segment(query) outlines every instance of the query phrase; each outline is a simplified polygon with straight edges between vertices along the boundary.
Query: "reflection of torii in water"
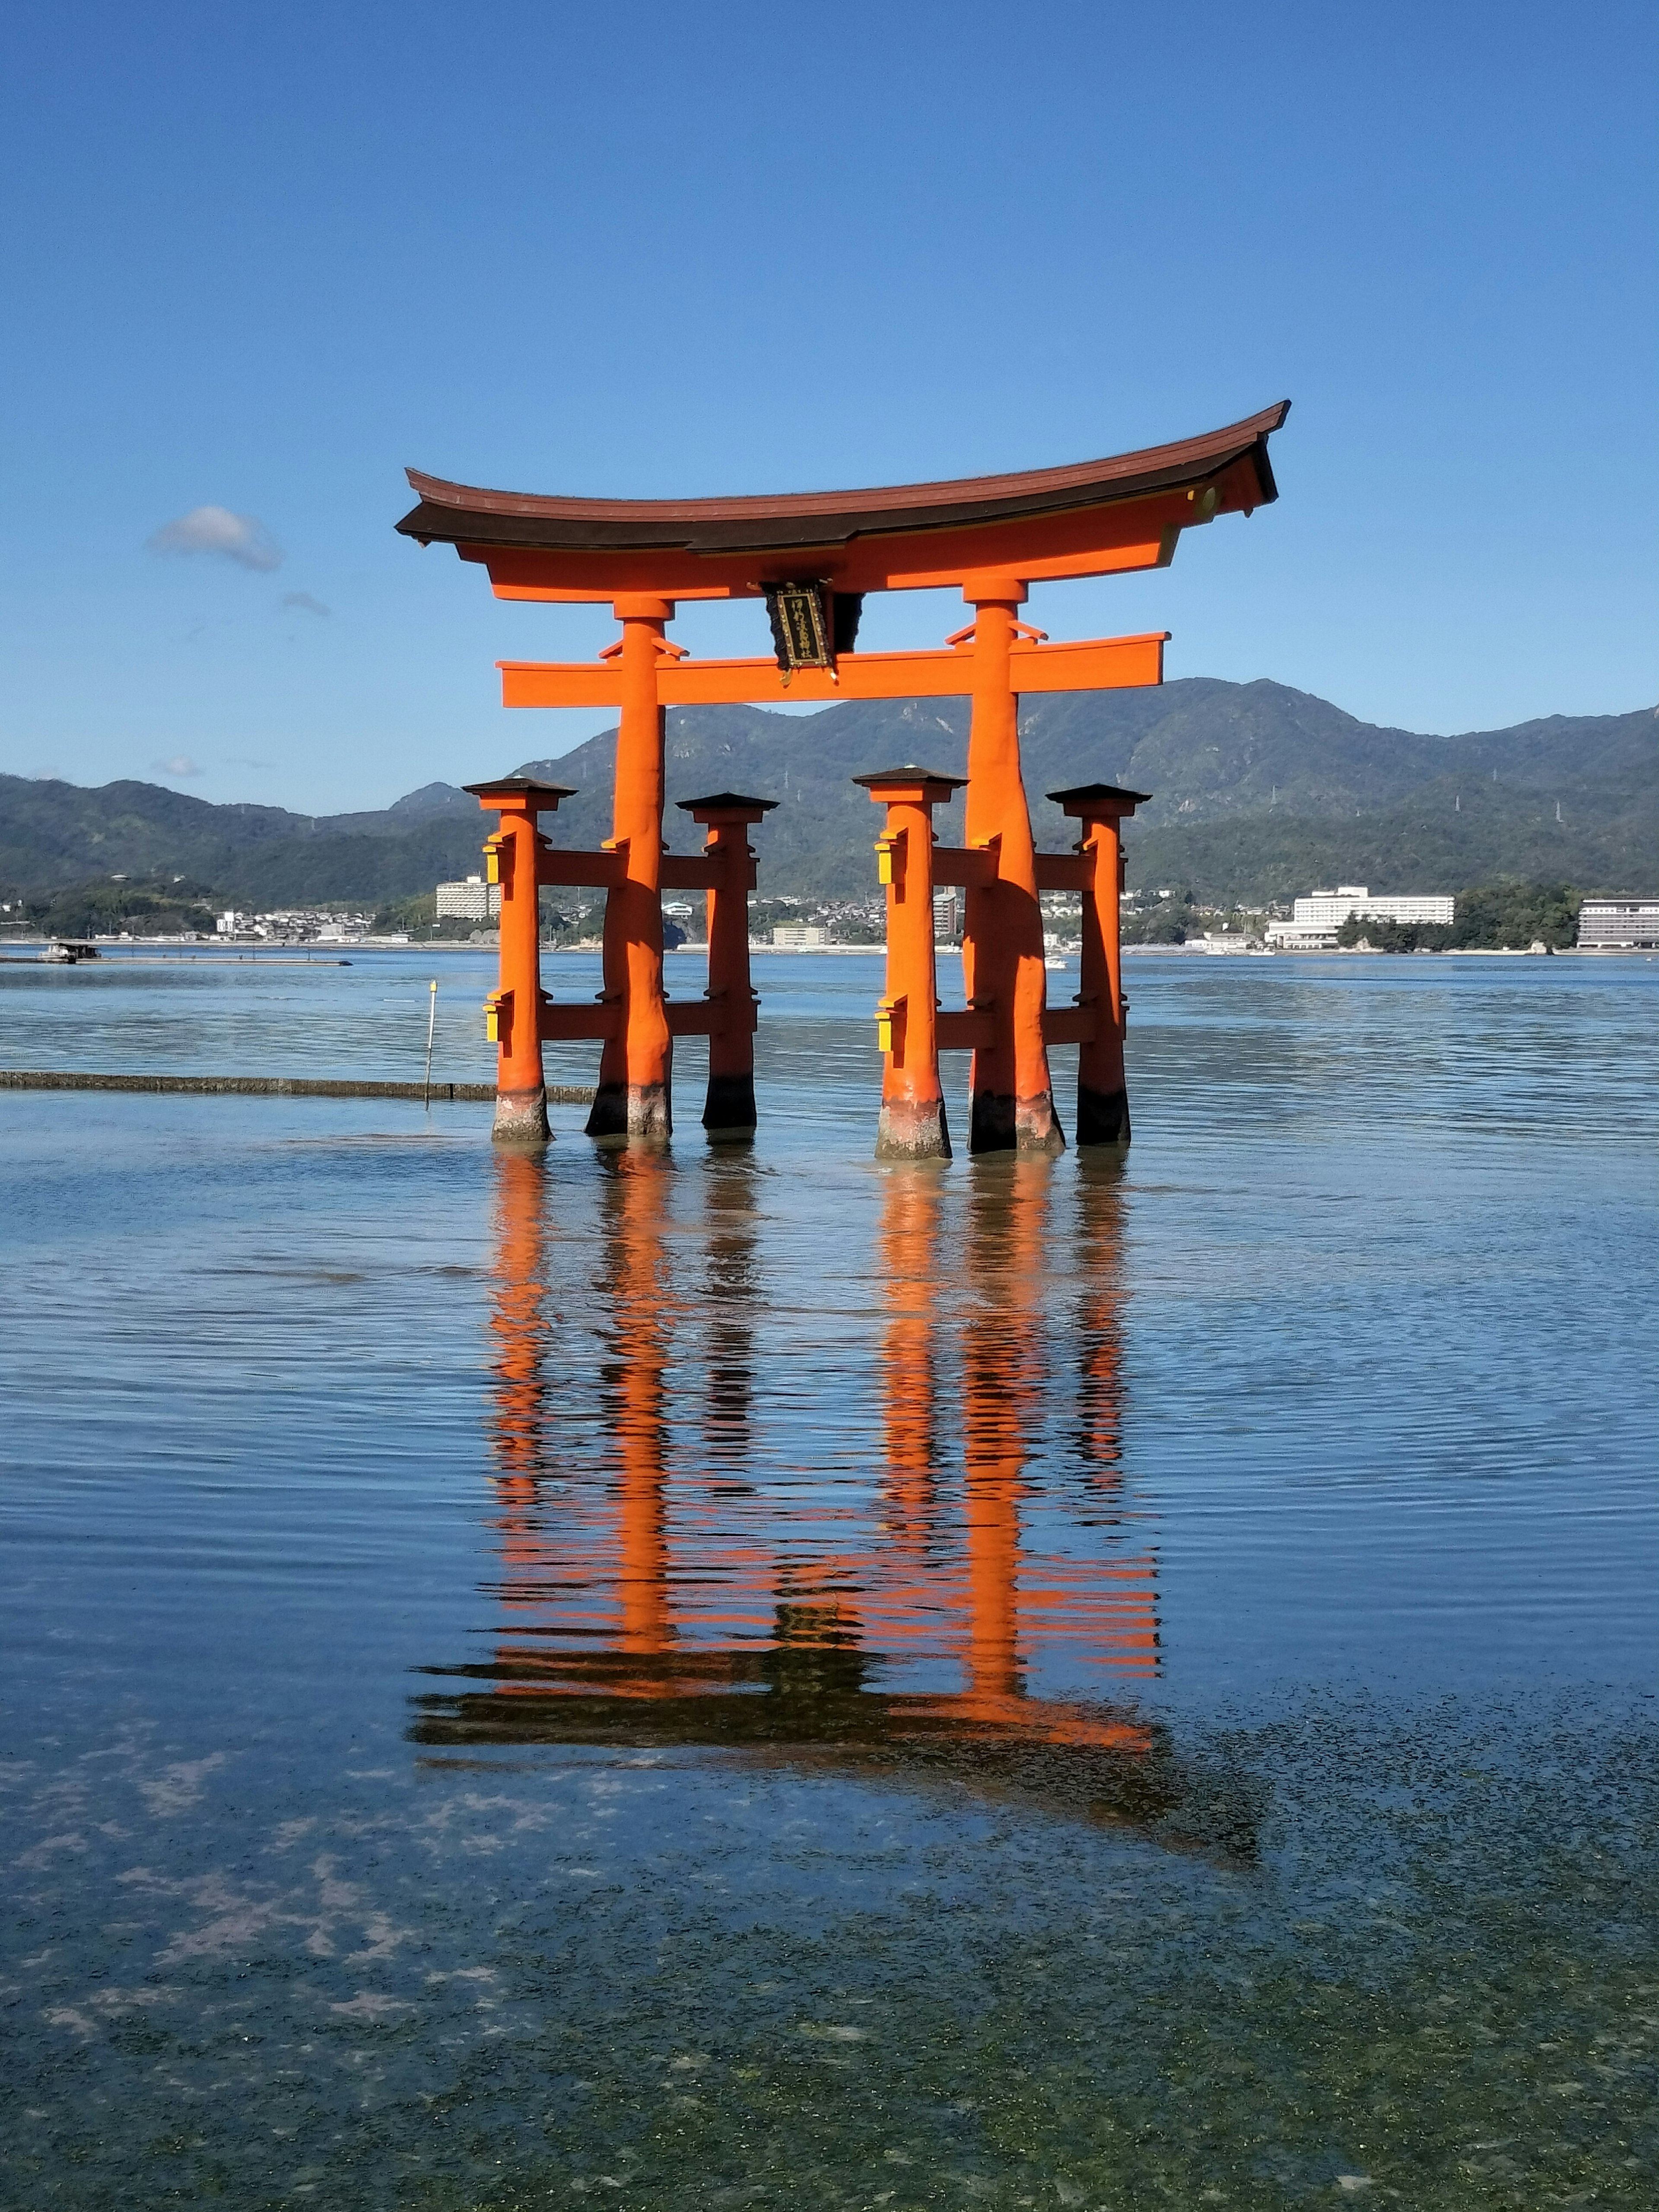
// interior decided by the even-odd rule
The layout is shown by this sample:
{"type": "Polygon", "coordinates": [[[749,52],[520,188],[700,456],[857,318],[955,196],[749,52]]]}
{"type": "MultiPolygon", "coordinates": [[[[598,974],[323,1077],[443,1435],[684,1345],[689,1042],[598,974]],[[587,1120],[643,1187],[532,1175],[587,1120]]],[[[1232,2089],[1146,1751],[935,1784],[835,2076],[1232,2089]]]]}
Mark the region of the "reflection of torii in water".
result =
{"type": "MultiPolygon", "coordinates": [[[[583,1446],[581,1411],[549,1378],[556,1344],[546,1316],[547,1170],[539,1154],[499,1154],[494,1449],[504,1602],[513,1618],[490,1663],[432,1670],[477,1686],[422,1700],[414,1735],[425,1743],[655,1741],[832,1758],[906,1772],[925,1770],[1118,1818],[1155,1820],[1174,1802],[1174,1779],[1164,1731],[1121,1709],[1029,1692],[1032,1653],[1047,1650],[1144,1677],[1158,1666],[1154,1586],[1149,1558],[1033,1551],[1021,1540],[1027,1464],[1047,1382],[1038,1302],[1048,1176],[1039,1164],[1001,1163],[973,1188],[959,1278],[973,1287],[959,1333],[962,1475],[958,1498],[944,1465],[945,1365],[959,1339],[940,1311],[943,1185],[930,1170],[896,1170],[883,1179],[882,1502],[868,1537],[845,1551],[848,1520],[814,1513],[803,1529],[750,1483],[757,1182],[746,1158],[714,1158],[707,1170],[702,1280],[694,1300],[672,1284],[665,1221],[674,1170],[661,1156],[633,1151],[608,1156],[597,1290],[603,1293],[602,1444],[607,1481],[583,1446]],[[690,1354],[705,1376],[700,1481],[671,1480],[669,1366],[690,1354]]],[[[1077,1182],[1082,1292],[1073,1320],[1082,1486],[1059,1534],[1117,1523],[1117,1182],[1108,1167],[1077,1182]]],[[[1061,1520],[1054,1494],[1037,1491],[1030,1501],[1048,1524],[1061,1520]]]]}

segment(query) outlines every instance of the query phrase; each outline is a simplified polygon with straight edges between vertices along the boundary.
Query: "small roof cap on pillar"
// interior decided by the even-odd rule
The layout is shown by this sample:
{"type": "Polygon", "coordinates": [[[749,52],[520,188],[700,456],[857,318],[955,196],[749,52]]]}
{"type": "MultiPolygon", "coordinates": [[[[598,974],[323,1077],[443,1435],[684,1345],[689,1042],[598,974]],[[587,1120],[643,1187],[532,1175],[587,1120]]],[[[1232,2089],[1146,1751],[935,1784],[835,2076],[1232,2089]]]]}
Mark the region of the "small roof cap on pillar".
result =
{"type": "Polygon", "coordinates": [[[1060,805],[1066,815],[1079,817],[1133,815],[1138,804],[1149,802],[1153,795],[1102,782],[1097,782],[1047,793],[1048,799],[1060,805]]]}
{"type": "Polygon", "coordinates": [[[678,810],[686,811],[699,820],[714,814],[736,814],[757,820],[780,804],[775,800],[728,792],[723,792],[696,799],[684,799],[674,802],[678,810]]]}
{"type": "Polygon", "coordinates": [[[556,811],[562,798],[577,795],[577,787],[562,786],[522,775],[508,775],[462,786],[466,792],[478,797],[483,805],[491,805],[494,796],[507,796],[531,800],[532,811],[556,811]]]}
{"type": "Polygon", "coordinates": [[[936,771],[914,764],[904,765],[854,776],[850,780],[874,793],[878,787],[896,785],[930,785],[940,787],[948,793],[966,784],[969,778],[936,771]]]}

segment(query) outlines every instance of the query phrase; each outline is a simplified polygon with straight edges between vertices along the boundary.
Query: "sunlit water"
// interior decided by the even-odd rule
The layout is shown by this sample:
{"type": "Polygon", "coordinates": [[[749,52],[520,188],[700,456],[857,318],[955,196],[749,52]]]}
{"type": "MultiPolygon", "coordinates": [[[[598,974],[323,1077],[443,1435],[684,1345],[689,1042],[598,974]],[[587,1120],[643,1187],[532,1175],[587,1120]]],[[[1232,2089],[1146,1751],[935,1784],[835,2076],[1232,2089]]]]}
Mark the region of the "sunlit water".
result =
{"type": "MultiPolygon", "coordinates": [[[[1659,965],[1645,959],[1131,963],[1134,1145],[1127,1163],[873,1164],[875,960],[759,961],[762,1133],[752,1151],[705,1146],[696,1046],[682,1047],[672,1154],[597,1153],[567,1108],[544,1164],[491,1152],[486,1107],[0,1092],[8,1893],[0,2200],[10,2206],[638,2206],[1650,2205],[1656,2192],[1659,1947],[1654,1855],[1659,965]]],[[[433,964],[413,952],[327,968],[0,968],[4,1065],[418,1078],[433,964]]],[[[434,1073],[484,1079],[482,956],[442,960],[434,1073]]],[[[594,963],[549,963],[560,996],[597,989],[594,963]]],[[[550,1054],[554,1080],[591,1080],[591,1051],[550,1054]]]]}

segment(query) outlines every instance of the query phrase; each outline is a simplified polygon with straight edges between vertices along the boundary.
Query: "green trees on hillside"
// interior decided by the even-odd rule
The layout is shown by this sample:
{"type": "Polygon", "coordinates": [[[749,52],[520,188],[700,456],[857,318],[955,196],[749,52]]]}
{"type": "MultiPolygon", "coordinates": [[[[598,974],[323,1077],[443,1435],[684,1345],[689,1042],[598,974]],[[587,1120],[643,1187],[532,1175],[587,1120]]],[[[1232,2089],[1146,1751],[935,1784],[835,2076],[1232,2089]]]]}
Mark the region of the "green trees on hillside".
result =
{"type": "Polygon", "coordinates": [[[1567,883],[1540,884],[1504,878],[1469,888],[1458,896],[1452,932],[1452,948],[1524,947],[1539,939],[1556,951],[1576,944],[1581,894],[1567,883]]]}
{"type": "Polygon", "coordinates": [[[1124,910],[1121,924],[1122,943],[1132,945],[1177,945],[1184,943],[1194,921],[1194,895],[1189,890],[1180,895],[1170,893],[1146,908],[1130,907],[1124,910]]]}
{"type": "MultiPolygon", "coordinates": [[[[494,933],[495,922],[465,917],[437,917],[435,890],[382,904],[374,915],[373,927],[377,933],[404,933],[417,941],[468,943],[477,935],[494,933]]],[[[597,932],[603,922],[603,899],[592,894],[564,893],[556,906],[552,895],[544,889],[539,902],[542,940],[562,944],[597,932]]]]}
{"type": "Polygon", "coordinates": [[[1581,894],[1566,884],[1537,884],[1505,877],[1458,892],[1451,925],[1402,924],[1352,917],[1338,930],[1339,945],[1351,948],[1364,942],[1375,951],[1395,953],[1434,951],[1527,949],[1540,941],[1553,951],[1567,950],[1576,943],[1581,894]]]}
{"type": "Polygon", "coordinates": [[[145,881],[98,879],[65,887],[49,895],[21,899],[13,918],[31,930],[52,938],[86,938],[123,934],[168,935],[215,932],[215,913],[207,902],[217,896],[210,886],[180,878],[172,881],[161,878],[145,881]]]}

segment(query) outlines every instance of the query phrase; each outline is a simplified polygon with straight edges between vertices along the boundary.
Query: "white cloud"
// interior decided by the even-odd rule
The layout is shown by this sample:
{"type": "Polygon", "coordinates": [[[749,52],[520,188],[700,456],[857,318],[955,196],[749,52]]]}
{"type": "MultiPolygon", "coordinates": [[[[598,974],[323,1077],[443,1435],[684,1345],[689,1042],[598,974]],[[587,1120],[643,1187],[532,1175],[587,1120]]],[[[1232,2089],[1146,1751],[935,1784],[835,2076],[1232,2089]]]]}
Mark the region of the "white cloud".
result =
{"type": "Polygon", "coordinates": [[[171,757],[155,759],[150,763],[152,772],[173,779],[185,779],[201,775],[205,771],[186,753],[179,753],[171,757]]]}
{"type": "Polygon", "coordinates": [[[331,617],[331,609],[309,593],[302,591],[285,593],[281,603],[283,607],[301,610],[321,617],[331,617]]]}
{"type": "Polygon", "coordinates": [[[257,571],[271,572],[281,566],[285,555],[263,524],[255,518],[240,515],[216,505],[199,506],[162,526],[149,540],[149,550],[164,555],[210,554],[257,571]]]}

